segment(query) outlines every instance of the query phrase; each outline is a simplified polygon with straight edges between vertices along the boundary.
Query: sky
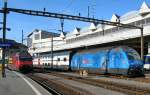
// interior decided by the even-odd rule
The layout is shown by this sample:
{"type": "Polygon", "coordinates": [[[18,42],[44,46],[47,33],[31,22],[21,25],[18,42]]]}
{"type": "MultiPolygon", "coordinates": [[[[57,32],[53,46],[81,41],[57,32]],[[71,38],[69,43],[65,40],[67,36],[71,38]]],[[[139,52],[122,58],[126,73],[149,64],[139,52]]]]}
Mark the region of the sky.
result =
{"type": "MultiPolygon", "coordinates": [[[[119,15],[121,16],[128,12],[136,10],[139,10],[141,6],[144,1],[149,5],[150,5],[150,0],[8,0],[8,7],[11,8],[27,9],[34,10],[42,11],[45,7],[46,9],[46,11],[50,12],[67,14],[72,15],[79,15],[80,12],[81,16],[86,17],[88,16],[88,6],[90,6],[90,17],[93,17],[93,14],[96,19],[110,20],[112,16],[114,13],[119,15]]],[[[32,32],[35,29],[41,29],[53,32],[59,32],[52,29],[55,29],[59,30],[61,29],[60,24],[60,19],[43,17],[39,17],[26,15],[22,14],[14,13],[10,12],[7,16],[7,27],[12,29],[10,30],[12,31],[7,31],[7,35],[6,37],[10,39],[16,40],[17,42],[21,42],[21,32],[23,29],[24,33],[24,37],[26,38],[28,34],[32,32]]],[[[90,23],[83,22],[77,21],[65,20],[64,23],[64,31],[73,31],[75,27],[86,27],[90,25],[90,23]]],[[[3,0],[0,0],[0,8],[3,8],[3,0]]],[[[0,14],[0,22],[2,22],[3,18],[3,14],[0,14]]],[[[0,37],[2,37],[2,30],[0,30],[0,37]]],[[[0,26],[1,27],[2,27],[2,23],[0,26]]]]}

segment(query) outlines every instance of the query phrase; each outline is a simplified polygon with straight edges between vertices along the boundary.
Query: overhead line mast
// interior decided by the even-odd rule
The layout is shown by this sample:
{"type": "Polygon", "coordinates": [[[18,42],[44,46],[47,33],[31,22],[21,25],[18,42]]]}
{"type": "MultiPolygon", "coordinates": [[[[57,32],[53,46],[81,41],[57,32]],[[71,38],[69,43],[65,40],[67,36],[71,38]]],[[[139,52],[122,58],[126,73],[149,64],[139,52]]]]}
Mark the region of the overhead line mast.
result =
{"type": "MultiPolygon", "coordinates": [[[[5,43],[6,41],[6,29],[7,15],[7,1],[4,1],[3,15],[3,37],[2,42],[5,43]]],[[[6,63],[5,59],[6,53],[6,48],[4,47],[1,49],[3,50],[2,53],[2,77],[5,78],[6,77],[5,70],[5,61],[6,63]]]]}

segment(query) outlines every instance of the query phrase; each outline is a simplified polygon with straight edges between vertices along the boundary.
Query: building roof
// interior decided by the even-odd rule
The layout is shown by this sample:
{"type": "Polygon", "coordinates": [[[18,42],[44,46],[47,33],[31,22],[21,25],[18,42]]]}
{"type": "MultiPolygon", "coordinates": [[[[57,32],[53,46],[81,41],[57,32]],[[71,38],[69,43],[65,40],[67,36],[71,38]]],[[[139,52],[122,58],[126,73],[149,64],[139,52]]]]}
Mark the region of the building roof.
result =
{"type": "MultiPolygon", "coordinates": [[[[143,1],[142,7],[141,5],[140,10],[135,10],[128,12],[125,14],[121,16],[117,15],[118,14],[113,14],[111,20],[113,22],[117,22],[121,21],[119,22],[124,23],[124,21],[127,21],[128,24],[128,21],[132,21],[130,20],[138,17],[141,17],[141,12],[143,15],[146,11],[146,13],[149,12],[150,12],[150,9],[148,5],[144,2],[143,1]]],[[[70,38],[75,37],[77,37],[74,35],[80,35],[89,34],[86,32],[91,32],[91,30],[95,30],[98,31],[95,29],[99,29],[99,30],[104,27],[103,25],[96,23],[91,23],[91,25],[87,27],[84,27],[80,28],[76,27],[73,31],[69,32],[68,31],[66,35],[65,35],[61,33],[60,35],[59,33],[59,38],[61,36],[62,37],[66,36],[66,38],[68,37],[72,37],[70,38]]],[[[111,28],[108,24],[108,27],[107,26],[106,24],[105,27],[107,27],[106,29],[109,28],[110,27],[111,28]]],[[[32,34],[31,32],[28,36],[32,35],[32,34]]],[[[50,33],[52,33],[51,31],[50,33]]]]}
{"type": "Polygon", "coordinates": [[[142,15],[146,14],[150,12],[150,9],[148,5],[144,2],[143,3],[139,11],[140,14],[142,15]]]}
{"type": "Polygon", "coordinates": [[[61,31],[60,36],[63,40],[65,37],[65,36],[64,32],[62,32],[61,31]]]}
{"type": "Polygon", "coordinates": [[[119,21],[120,17],[120,16],[116,14],[113,14],[111,20],[113,22],[119,22],[120,20],[119,21]]]}
{"type": "Polygon", "coordinates": [[[91,23],[90,27],[89,28],[90,30],[94,30],[98,28],[97,27],[98,23],[91,23]]]}
{"type": "Polygon", "coordinates": [[[29,36],[33,35],[33,32],[38,31],[40,30],[36,29],[34,31],[27,35],[27,37],[31,37],[29,36]]]}
{"type": "Polygon", "coordinates": [[[80,33],[80,28],[76,27],[73,32],[74,35],[79,35],[80,33]]]}
{"type": "Polygon", "coordinates": [[[34,32],[39,32],[40,31],[44,33],[44,32],[50,34],[48,35],[53,35],[54,37],[58,37],[60,34],[52,32],[51,32],[44,30],[35,29],[34,31],[30,33],[27,37],[31,37],[29,36],[33,35],[34,32]]]}
{"type": "Polygon", "coordinates": [[[120,17],[120,21],[131,20],[129,19],[134,18],[138,16],[141,16],[138,11],[131,11],[125,14],[120,17]]]}

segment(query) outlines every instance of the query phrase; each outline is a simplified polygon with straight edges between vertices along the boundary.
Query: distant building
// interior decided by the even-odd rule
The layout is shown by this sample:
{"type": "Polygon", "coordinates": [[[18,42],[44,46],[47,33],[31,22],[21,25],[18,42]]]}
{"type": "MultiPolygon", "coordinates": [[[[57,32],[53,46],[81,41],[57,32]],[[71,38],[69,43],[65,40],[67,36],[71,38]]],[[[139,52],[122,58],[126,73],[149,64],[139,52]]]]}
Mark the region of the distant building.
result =
{"type": "Polygon", "coordinates": [[[36,29],[28,35],[27,42],[27,46],[30,47],[31,47],[33,42],[31,41],[34,41],[42,39],[51,38],[53,34],[53,37],[58,37],[59,35],[60,34],[49,32],[44,30],[40,30],[36,29]]]}
{"type": "MultiPolygon", "coordinates": [[[[30,53],[33,54],[32,52],[38,50],[36,49],[44,48],[46,51],[46,49],[51,47],[51,46],[52,36],[53,38],[53,44],[58,43],[62,40],[61,38],[60,40],[60,35],[63,39],[64,38],[64,36],[61,32],[61,35],[57,33],[49,32],[48,31],[35,29],[34,31],[30,33],[27,37],[27,45],[30,53]]],[[[37,51],[40,52],[40,51],[41,50],[37,51]]]]}

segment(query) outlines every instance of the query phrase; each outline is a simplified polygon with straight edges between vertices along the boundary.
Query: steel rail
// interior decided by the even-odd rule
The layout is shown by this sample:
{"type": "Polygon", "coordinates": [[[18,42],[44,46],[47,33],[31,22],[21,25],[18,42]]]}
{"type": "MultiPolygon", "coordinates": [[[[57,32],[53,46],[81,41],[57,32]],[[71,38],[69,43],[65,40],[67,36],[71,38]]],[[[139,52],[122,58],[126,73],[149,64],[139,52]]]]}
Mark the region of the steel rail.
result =
{"type": "Polygon", "coordinates": [[[41,85],[43,87],[49,92],[54,95],[62,95],[64,94],[60,93],[54,89],[53,89],[46,84],[47,83],[42,82],[34,77],[31,77],[30,75],[26,75],[34,81],[41,85]]]}
{"type": "Polygon", "coordinates": [[[55,95],[91,95],[93,94],[88,91],[80,88],[79,88],[69,85],[65,84],[62,82],[57,82],[56,80],[52,80],[46,77],[35,75],[37,74],[27,74],[27,76],[44,87],[44,88],[47,87],[45,88],[49,90],[53,92],[50,92],[55,95]]]}
{"type": "Polygon", "coordinates": [[[101,80],[94,80],[82,77],[77,77],[75,76],[62,74],[53,72],[54,73],[49,73],[49,75],[51,75],[64,78],[67,79],[80,82],[88,84],[93,85],[100,87],[105,88],[116,91],[125,93],[131,95],[147,95],[145,94],[149,95],[150,93],[149,89],[145,88],[142,88],[138,87],[140,88],[133,86],[129,86],[115,83],[107,81],[101,80]]]}

